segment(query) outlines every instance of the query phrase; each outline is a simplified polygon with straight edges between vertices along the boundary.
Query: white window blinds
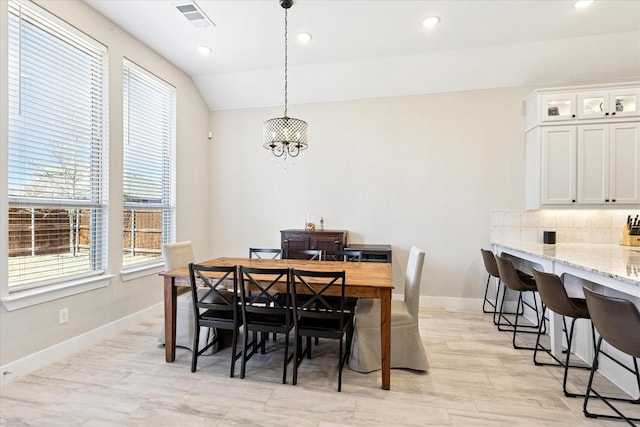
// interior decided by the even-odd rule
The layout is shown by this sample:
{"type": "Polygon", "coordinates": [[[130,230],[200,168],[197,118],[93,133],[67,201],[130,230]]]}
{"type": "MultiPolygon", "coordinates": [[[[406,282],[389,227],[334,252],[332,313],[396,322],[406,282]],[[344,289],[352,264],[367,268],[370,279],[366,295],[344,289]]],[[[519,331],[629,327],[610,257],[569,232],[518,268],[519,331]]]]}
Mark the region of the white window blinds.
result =
{"type": "Polygon", "coordinates": [[[106,48],[35,5],[25,2],[9,1],[9,86],[8,166],[9,220],[9,289],[14,290],[65,280],[80,275],[101,273],[106,267],[106,231],[107,145],[106,48]]]}
{"type": "Polygon", "coordinates": [[[158,260],[161,256],[162,243],[172,242],[174,238],[175,210],[175,129],[176,101],[175,88],[126,59],[123,65],[123,200],[124,207],[123,220],[124,266],[158,260]]]}

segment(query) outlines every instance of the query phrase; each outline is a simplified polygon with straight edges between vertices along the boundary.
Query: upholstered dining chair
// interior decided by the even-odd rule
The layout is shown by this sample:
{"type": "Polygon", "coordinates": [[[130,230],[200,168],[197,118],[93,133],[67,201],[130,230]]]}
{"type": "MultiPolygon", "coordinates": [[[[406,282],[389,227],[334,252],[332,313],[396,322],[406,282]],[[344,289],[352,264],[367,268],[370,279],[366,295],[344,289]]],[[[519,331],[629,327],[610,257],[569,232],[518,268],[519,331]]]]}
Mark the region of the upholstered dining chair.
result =
{"type": "MultiPolygon", "coordinates": [[[[193,336],[195,329],[195,325],[193,303],[189,287],[179,289],[180,294],[177,296],[176,319],[176,346],[187,348],[193,351],[193,336]]],[[[162,249],[165,271],[169,271],[175,269],[187,266],[195,261],[194,254],[191,241],[185,241],[163,245],[162,249]]],[[[214,337],[214,331],[203,327],[200,332],[199,343],[201,349],[213,341],[214,337]]],[[[164,323],[160,332],[159,340],[161,344],[165,344],[164,323]]],[[[210,354],[216,351],[216,347],[210,347],[206,354],[210,354]]]]}
{"type": "MultiPolygon", "coordinates": [[[[421,277],[425,254],[422,250],[416,247],[411,247],[405,276],[404,295],[404,300],[392,300],[391,329],[391,368],[406,368],[419,371],[426,371],[430,365],[429,357],[422,343],[419,331],[418,315],[421,277]]],[[[380,299],[360,298],[357,303],[355,310],[355,325],[351,353],[348,365],[350,369],[361,372],[369,372],[381,369],[380,316],[380,299]]]]}

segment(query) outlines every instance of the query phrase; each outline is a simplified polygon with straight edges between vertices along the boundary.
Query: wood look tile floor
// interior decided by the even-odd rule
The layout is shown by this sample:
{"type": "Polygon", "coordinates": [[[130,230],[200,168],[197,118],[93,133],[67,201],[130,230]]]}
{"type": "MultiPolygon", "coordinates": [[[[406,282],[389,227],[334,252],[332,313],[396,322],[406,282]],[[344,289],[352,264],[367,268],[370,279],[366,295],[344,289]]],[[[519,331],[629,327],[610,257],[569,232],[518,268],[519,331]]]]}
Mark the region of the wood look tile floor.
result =
{"type": "MultiPolygon", "coordinates": [[[[392,369],[391,391],[380,390],[380,372],[363,374],[344,369],[342,393],[337,392],[337,346],[334,340],[323,340],[314,350],[313,359],[304,361],[300,368],[298,384],[292,387],[289,369],[289,384],[281,384],[282,336],[276,343],[270,342],[265,355],[258,355],[248,362],[246,379],[239,379],[239,362],[236,378],[229,378],[229,349],[200,358],[197,373],[190,373],[191,351],[178,348],[175,364],[164,363],[164,348],[158,345],[157,338],[162,318],[140,324],[114,337],[17,380],[0,390],[0,426],[277,426],[474,426],[622,426],[622,422],[587,419],[582,415],[582,398],[565,398],[561,392],[562,368],[532,365],[532,351],[511,349],[510,334],[496,331],[490,316],[480,312],[422,309],[420,315],[421,334],[432,361],[432,368],[426,373],[392,369]]],[[[572,387],[584,388],[589,371],[577,371],[572,387]]],[[[600,388],[616,389],[602,379],[600,388]]]]}

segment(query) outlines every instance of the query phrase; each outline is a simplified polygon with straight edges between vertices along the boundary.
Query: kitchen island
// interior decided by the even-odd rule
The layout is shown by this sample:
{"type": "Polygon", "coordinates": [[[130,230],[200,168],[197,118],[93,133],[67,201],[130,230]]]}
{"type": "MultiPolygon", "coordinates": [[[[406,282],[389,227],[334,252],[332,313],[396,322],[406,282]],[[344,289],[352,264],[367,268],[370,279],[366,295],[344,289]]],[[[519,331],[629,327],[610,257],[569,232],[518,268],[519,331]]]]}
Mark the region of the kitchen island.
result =
{"type": "MultiPolygon", "coordinates": [[[[507,254],[524,270],[534,268],[562,276],[569,295],[585,298],[581,287],[585,286],[597,292],[630,300],[640,307],[640,247],[623,246],[616,244],[581,244],[575,243],[547,244],[531,242],[492,243],[495,254],[507,254]]],[[[600,371],[627,392],[633,394],[637,394],[637,385],[630,381],[627,373],[605,360],[601,362],[600,371]]],[[[590,334],[590,327],[583,326],[577,330],[575,353],[590,364],[593,357],[593,344],[590,334]]],[[[553,313],[550,319],[550,331],[551,351],[559,358],[562,352],[562,317],[553,313]]],[[[621,355],[621,359],[626,361],[629,356],[621,355]]],[[[617,353],[616,349],[610,349],[609,352],[617,353]]]]}

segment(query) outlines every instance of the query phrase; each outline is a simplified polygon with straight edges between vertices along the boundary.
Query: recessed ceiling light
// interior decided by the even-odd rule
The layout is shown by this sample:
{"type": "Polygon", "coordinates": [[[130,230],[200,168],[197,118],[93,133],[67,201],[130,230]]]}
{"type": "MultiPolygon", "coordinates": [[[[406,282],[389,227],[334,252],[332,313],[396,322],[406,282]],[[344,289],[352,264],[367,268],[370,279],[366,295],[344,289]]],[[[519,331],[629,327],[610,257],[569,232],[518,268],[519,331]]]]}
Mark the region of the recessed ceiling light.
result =
{"type": "Polygon", "coordinates": [[[304,33],[299,33],[297,37],[300,42],[304,43],[308,43],[312,39],[312,35],[310,33],[302,32],[304,33]]]}
{"type": "Polygon", "coordinates": [[[579,0],[575,2],[574,7],[579,9],[586,8],[590,6],[594,3],[594,0],[579,0]]]}
{"type": "Polygon", "coordinates": [[[198,53],[204,56],[209,55],[212,53],[212,49],[210,47],[202,45],[203,46],[198,46],[197,49],[198,53]]]}
{"type": "Polygon", "coordinates": [[[424,20],[422,24],[423,26],[428,28],[436,25],[440,22],[440,18],[436,16],[432,16],[424,20]]]}

